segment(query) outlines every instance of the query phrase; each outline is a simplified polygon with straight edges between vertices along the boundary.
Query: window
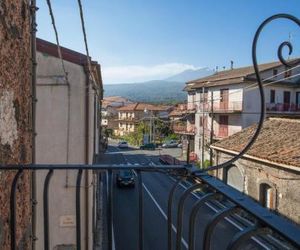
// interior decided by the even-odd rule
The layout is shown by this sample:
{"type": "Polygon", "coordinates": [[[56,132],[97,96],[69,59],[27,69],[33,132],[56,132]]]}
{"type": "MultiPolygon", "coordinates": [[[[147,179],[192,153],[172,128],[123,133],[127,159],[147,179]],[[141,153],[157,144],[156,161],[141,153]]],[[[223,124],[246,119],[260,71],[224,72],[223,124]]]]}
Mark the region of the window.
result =
{"type": "Polygon", "coordinates": [[[292,73],[292,71],[288,66],[287,68],[286,66],[285,71],[284,77],[286,78],[291,77],[292,73]]]}
{"type": "Polygon", "coordinates": [[[262,183],[261,185],[260,183],[260,195],[259,200],[261,204],[265,207],[270,209],[274,209],[274,193],[273,189],[270,185],[266,183],[262,183]]]}
{"type": "Polygon", "coordinates": [[[275,90],[270,90],[270,103],[275,103],[275,90]]]}
{"type": "Polygon", "coordinates": [[[277,69],[273,69],[273,76],[277,76],[278,72],[278,70],[277,69]]]}

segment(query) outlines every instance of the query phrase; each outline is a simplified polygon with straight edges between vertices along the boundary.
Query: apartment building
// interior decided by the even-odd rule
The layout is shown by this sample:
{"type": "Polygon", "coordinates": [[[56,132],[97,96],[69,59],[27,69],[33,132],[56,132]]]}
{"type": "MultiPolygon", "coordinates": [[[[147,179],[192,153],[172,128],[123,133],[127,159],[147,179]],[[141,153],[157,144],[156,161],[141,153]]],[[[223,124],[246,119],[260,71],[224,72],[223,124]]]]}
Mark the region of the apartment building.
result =
{"type": "Polygon", "coordinates": [[[118,109],[118,128],[115,132],[116,135],[122,136],[136,131],[137,127],[138,124],[142,121],[150,121],[150,120],[155,118],[166,119],[170,110],[170,107],[166,106],[159,105],[155,105],[144,103],[133,103],[124,106],[118,109]]]}
{"type": "Polygon", "coordinates": [[[118,120],[117,122],[118,116],[118,108],[122,107],[131,103],[133,102],[128,99],[120,96],[107,96],[109,97],[104,97],[102,101],[101,114],[102,114],[101,119],[101,124],[104,128],[109,129],[113,131],[117,129],[118,129],[118,120]]]}
{"type": "MultiPolygon", "coordinates": [[[[188,82],[185,88],[188,94],[187,110],[194,113],[194,118],[195,133],[194,146],[195,152],[201,161],[211,158],[209,146],[212,142],[225,138],[257,122],[260,115],[260,104],[259,91],[257,87],[255,74],[253,66],[227,70],[219,72],[207,77],[188,82]]],[[[300,73],[300,67],[287,68],[279,62],[273,62],[259,65],[261,76],[264,84],[266,116],[300,116],[300,84],[299,77],[292,77],[300,73]]]]}

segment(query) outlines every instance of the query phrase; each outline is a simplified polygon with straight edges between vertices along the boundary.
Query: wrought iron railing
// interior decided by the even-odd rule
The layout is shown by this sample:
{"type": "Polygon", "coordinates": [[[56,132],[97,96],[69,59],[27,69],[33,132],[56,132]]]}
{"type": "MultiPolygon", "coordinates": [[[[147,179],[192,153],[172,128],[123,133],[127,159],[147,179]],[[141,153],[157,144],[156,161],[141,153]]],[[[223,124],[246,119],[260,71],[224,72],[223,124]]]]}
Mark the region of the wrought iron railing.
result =
{"type": "Polygon", "coordinates": [[[78,170],[75,193],[76,201],[74,205],[76,208],[76,248],[81,250],[81,221],[80,194],[81,178],[84,170],[96,170],[99,172],[106,173],[108,180],[106,187],[108,195],[107,198],[107,227],[108,249],[113,249],[113,177],[115,172],[120,170],[129,169],[136,172],[138,196],[138,235],[137,249],[141,250],[144,249],[144,219],[142,173],[151,172],[157,172],[173,176],[177,179],[169,194],[168,203],[168,216],[167,220],[168,228],[168,250],[174,249],[178,250],[182,248],[181,242],[183,229],[183,215],[184,205],[189,195],[193,194],[197,196],[197,201],[193,204],[188,223],[188,249],[191,250],[195,249],[196,239],[195,231],[196,227],[195,219],[200,208],[210,201],[217,202],[228,205],[224,205],[209,218],[209,222],[204,227],[204,233],[202,243],[202,249],[209,249],[213,240],[222,240],[222,237],[212,236],[216,227],[222,220],[231,216],[242,216],[238,214],[243,214],[245,218],[251,216],[255,222],[246,227],[241,231],[235,234],[225,249],[238,249],[248,240],[259,241],[262,246],[268,244],[278,244],[278,249],[284,246],[291,249],[300,247],[300,231],[298,226],[264,208],[247,196],[225,184],[221,181],[204,172],[200,173],[192,166],[176,165],[104,165],[65,165],[61,164],[55,165],[47,165],[38,164],[18,166],[14,165],[0,166],[0,170],[12,171],[17,170],[11,188],[11,197],[10,206],[11,214],[10,221],[11,243],[11,250],[17,249],[16,240],[16,192],[18,180],[24,171],[30,171],[49,170],[44,182],[43,197],[44,235],[44,250],[49,249],[50,242],[49,233],[49,220],[51,215],[48,209],[49,205],[48,190],[54,171],[67,170],[78,170]],[[187,182],[191,185],[177,198],[178,202],[175,202],[175,191],[183,182],[187,182]],[[174,238],[172,230],[174,211],[177,211],[175,220],[177,231],[174,238]]]}

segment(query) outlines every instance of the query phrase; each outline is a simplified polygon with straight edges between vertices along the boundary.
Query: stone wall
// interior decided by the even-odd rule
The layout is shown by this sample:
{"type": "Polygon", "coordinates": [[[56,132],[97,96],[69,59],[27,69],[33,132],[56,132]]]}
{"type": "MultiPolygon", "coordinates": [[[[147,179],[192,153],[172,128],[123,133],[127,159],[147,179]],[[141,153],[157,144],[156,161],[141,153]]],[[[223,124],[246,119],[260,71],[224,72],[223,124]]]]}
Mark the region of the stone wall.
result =
{"type": "MultiPolygon", "coordinates": [[[[12,0],[1,0],[0,3],[0,164],[11,164],[30,163],[31,161],[31,101],[30,97],[31,91],[31,79],[30,74],[31,70],[30,55],[30,13],[28,0],[10,1],[12,0]]],[[[31,218],[30,187],[30,172],[25,172],[21,176],[18,182],[17,189],[17,214],[16,218],[17,228],[17,245],[18,249],[30,249],[31,218]]],[[[10,213],[9,201],[10,199],[10,190],[15,171],[0,171],[0,249],[10,249],[9,217],[10,213]]]]}
{"type": "MultiPolygon", "coordinates": [[[[299,208],[300,200],[300,180],[299,175],[300,169],[296,173],[296,171],[273,164],[269,164],[249,159],[238,159],[234,164],[240,171],[243,184],[243,192],[258,201],[260,196],[260,185],[265,183],[272,187],[274,199],[272,209],[276,212],[286,217],[299,224],[300,224],[300,206],[299,208]]],[[[216,155],[216,159],[218,163],[224,162],[233,157],[229,154],[223,153],[219,151],[216,155]]],[[[225,175],[222,169],[217,171],[216,175],[222,180],[225,175]]]]}

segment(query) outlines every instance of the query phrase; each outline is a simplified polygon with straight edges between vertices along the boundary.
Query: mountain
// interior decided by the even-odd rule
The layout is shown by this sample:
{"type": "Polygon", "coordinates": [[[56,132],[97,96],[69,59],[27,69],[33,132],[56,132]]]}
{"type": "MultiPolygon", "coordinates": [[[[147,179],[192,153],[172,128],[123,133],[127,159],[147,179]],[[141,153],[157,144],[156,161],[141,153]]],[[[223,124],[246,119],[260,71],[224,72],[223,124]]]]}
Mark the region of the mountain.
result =
{"type": "Polygon", "coordinates": [[[187,94],[183,90],[185,84],[182,82],[172,82],[161,80],[156,80],[152,81],[138,83],[128,83],[118,84],[104,85],[104,96],[121,96],[137,102],[163,103],[172,103],[183,102],[186,100],[187,94]]]}
{"type": "Polygon", "coordinates": [[[185,102],[187,98],[187,93],[183,91],[186,82],[192,80],[203,77],[213,74],[213,71],[207,68],[204,68],[196,70],[187,70],[163,80],[156,80],[144,82],[136,83],[130,83],[110,84],[104,85],[104,96],[121,96],[136,102],[163,103],[166,104],[178,103],[181,102],[185,102]]]}
{"type": "Polygon", "coordinates": [[[214,72],[208,68],[200,68],[202,69],[195,70],[189,69],[191,70],[186,70],[180,73],[170,77],[164,80],[168,81],[175,82],[173,81],[182,82],[187,82],[192,80],[197,79],[208,76],[213,74],[214,72]]]}

